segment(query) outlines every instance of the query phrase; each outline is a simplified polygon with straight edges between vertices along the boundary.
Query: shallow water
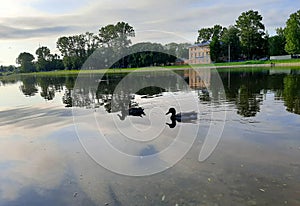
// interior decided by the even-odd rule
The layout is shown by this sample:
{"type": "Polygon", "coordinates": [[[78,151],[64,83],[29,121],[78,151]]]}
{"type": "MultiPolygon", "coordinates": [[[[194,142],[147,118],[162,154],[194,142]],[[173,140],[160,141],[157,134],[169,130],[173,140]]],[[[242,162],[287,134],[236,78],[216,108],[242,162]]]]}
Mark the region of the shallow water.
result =
{"type": "MultiPolygon", "coordinates": [[[[124,74],[106,75],[95,90],[85,84],[81,85],[75,76],[48,77],[44,76],[24,76],[7,79],[0,79],[0,205],[234,205],[300,205],[300,127],[300,77],[299,70],[288,69],[282,70],[261,69],[241,71],[233,70],[219,71],[224,87],[225,99],[220,97],[222,89],[214,87],[216,74],[203,74],[188,70],[175,72],[183,81],[183,83],[167,72],[135,73],[129,81],[131,85],[123,85],[124,74]],[[199,153],[206,141],[210,128],[220,128],[224,125],[220,140],[211,154],[205,161],[198,161],[199,153]],[[182,112],[194,110],[198,112],[198,119],[188,122],[177,122],[173,129],[165,123],[171,123],[170,116],[164,115],[171,106],[182,112]],[[126,154],[143,158],[136,162],[118,162],[118,156],[108,152],[102,144],[93,140],[98,140],[99,131],[116,148],[126,154]],[[163,171],[150,175],[135,176],[116,174],[120,171],[131,173],[145,169],[149,171],[157,166],[163,171]],[[129,107],[143,107],[145,113],[142,117],[130,115],[121,111],[129,107]],[[154,86],[147,87],[142,82],[138,91],[131,92],[125,88],[135,85],[135,79],[146,82],[150,79],[154,86]],[[174,152],[168,155],[152,156],[172,146],[175,141],[174,152]],[[153,87],[166,78],[165,88],[153,87]],[[113,167],[119,164],[121,169],[113,172],[106,168],[113,167]],[[191,149],[180,159],[179,150],[191,149]],[[170,162],[177,159],[181,160],[167,168],[170,162]],[[101,157],[107,165],[98,164],[101,157]],[[122,90],[116,93],[118,86],[122,90]]],[[[97,75],[87,75],[82,78],[87,82],[97,79],[97,75]]]]}

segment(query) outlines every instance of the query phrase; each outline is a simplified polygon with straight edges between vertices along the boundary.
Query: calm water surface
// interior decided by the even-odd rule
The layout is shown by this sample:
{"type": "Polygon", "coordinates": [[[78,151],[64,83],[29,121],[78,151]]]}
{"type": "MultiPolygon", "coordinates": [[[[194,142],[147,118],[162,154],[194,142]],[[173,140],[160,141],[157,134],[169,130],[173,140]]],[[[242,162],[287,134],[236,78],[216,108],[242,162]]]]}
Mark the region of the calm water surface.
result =
{"type": "MultiPolygon", "coordinates": [[[[106,75],[99,83],[98,89],[93,91],[83,86],[74,96],[73,89],[77,76],[25,76],[4,78],[0,79],[0,205],[155,205],[300,205],[300,70],[289,69],[279,70],[257,69],[242,71],[232,69],[218,72],[224,84],[226,99],[218,99],[218,90],[210,90],[209,85],[214,83],[214,74],[210,74],[205,86],[197,73],[188,70],[176,72],[184,79],[188,87],[177,84],[170,84],[169,88],[147,87],[133,93],[124,93],[116,98],[117,103],[112,106],[112,99],[115,88],[119,85],[125,74],[106,75]],[[175,166],[157,174],[141,177],[133,177],[116,174],[97,164],[86,152],[80,143],[73,120],[74,107],[84,115],[86,111],[92,111],[97,121],[104,125],[105,133],[117,148],[128,154],[147,156],[160,151],[172,143],[174,136],[181,129],[185,131],[184,138],[188,139],[194,128],[198,128],[196,140],[191,149],[175,166]],[[226,106],[226,114],[225,125],[221,139],[211,156],[204,162],[198,162],[199,152],[203,144],[210,125],[224,120],[210,114],[224,111],[222,106],[226,106]],[[186,102],[181,109],[185,111],[193,109],[186,96],[191,95],[195,98],[200,109],[197,120],[188,123],[178,122],[171,128],[165,123],[170,123],[170,119],[165,114],[171,106],[177,107],[173,97],[186,102]],[[111,123],[116,123],[125,129],[130,127],[129,123],[142,131],[151,126],[152,133],[158,133],[157,138],[146,142],[143,150],[137,149],[128,141],[124,144],[122,135],[111,128],[111,123]],[[130,116],[122,113],[124,106],[118,103],[118,99],[128,99],[126,107],[143,107],[146,115],[142,117],[130,116]],[[108,117],[114,117],[114,122],[109,122],[108,117]]],[[[134,74],[141,78],[152,78],[169,75],[163,72],[134,74]]],[[[142,134],[136,133],[136,138],[147,138],[142,134]]],[[[87,82],[95,77],[92,75],[86,75],[87,82]]],[[[113,157],[107,154],[107,160],[113,157]]],[[[170,82],[175,81],[170,75],[170,82]]]]}

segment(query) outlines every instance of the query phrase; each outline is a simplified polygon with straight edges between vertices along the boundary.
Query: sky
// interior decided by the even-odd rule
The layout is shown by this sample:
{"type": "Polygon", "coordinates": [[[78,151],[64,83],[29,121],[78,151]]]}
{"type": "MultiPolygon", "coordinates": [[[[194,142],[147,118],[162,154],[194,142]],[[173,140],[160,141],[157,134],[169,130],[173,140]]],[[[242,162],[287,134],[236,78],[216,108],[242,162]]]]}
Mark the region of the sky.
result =
{"type": "Polygon", "coordinates": [[[199,28],[211,27],[217,23],[225,27],[235,24],[235,21],[241,13],[251,9],[256,10],[263,16],[263,22],[268,32],[271,36],[275,34],[275,29],[279,27],[283,27],[290,14],[296,12],[300,7],[300,1],[296,0],[253,0],[249,1],[231,0],[225,0],[221,1],[213,0],[142,0],[42,0],[10,0],[1,2],[0,11],[0,65],[16,65],[15,61],[18,55],[22,52],[28,52],[35,54],[36,49],[40,46],[46,46],[50,49],[52,53],[59,53],[56,47],[56,42],[59,37],[84,33],[88,31],[96,34],[100,28],[109,24],[114,24],[120,21],[124,21],[128,23],[135,29],[136,35],[132,40],[133,43],[144,41],[158,42],[163,44],[173,42],[185,42],[194,43],[197,38],[199,28]]]}

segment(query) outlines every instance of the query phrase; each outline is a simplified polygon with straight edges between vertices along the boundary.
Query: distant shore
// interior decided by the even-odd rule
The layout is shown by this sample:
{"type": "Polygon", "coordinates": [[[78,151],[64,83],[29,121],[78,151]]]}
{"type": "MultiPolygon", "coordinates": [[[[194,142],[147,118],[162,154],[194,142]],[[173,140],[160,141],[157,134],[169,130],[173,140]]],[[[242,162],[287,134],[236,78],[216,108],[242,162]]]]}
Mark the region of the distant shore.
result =
{"type": "Polygon", "coordinates": [[[50,71],[40,72],[24,73],[20,73],[2,74],[2,76],[19,75],[72,75],[76,75],[80,73],[82,74],[99,73],[126,73],[135,71],[138,72],[160,71],[169,70],[182,70],[191,68],[195,69],[199,68],[216,69],[227,69],[232,68],[236,69],[241,68],[239,69],[245,68],[243,69],[250,68],[257,68],[261,67],[266,68],[285,68],[292,67],[300,70],[300,59],[295,60],[288,60],[266,61],[262,61],[256,60],[258,61],[237,62],[223,63],[209,64],[187,65],[182,65],[164,66],[160,67],[156,66],[154,67],[132,68],[120,68],[110,69],[88,70],[64,70],[50,71]]]}

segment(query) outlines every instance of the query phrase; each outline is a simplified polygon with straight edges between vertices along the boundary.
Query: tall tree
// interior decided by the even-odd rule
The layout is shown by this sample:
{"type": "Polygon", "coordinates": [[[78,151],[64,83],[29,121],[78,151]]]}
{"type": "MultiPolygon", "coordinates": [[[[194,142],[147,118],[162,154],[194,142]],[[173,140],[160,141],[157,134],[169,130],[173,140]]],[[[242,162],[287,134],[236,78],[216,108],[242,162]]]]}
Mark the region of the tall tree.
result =
{"type": "Polygon", "coordinates": [[[104,47],[111,48],[111,52],[110,56],[116,59],[122,58],[122,61],[118,61],[120,62],[114,64],[114,67],[126,67],[125,62],[125,60],[123,56],[126,54],[126,50],[131,43],[130,37],[134,37],[135,36],[135,32],[132,26],[131,27],[128,23],[122,22],[118,22],[117,24],[113,25],[111,24],[104,27],[100,28],[99,33],[99,40],[102,47],[104,47]]]}
{"type": "Polygon", "coordinates": [[[47,71],[56,70],[60,70],[64,69],[64,66],[62,61],[58,55],[56,54],[51,54],[50,50],[48,47],[44,46],[40,47],[36,50],[37,59],[36,66],[37,71],[47,71]]]}
{"type": "Polygon", "coordinates": [[[46,71],[50,69],[48,67],[49,63],[50,53],[50,49],[44,46],[40,47],[36,50],[37,59],[36,66],[37,71],[46,71]]]}
{"type": "MultiPolygon", "coordinates": [[[[237,60],[240,56],[241,52],[241,48],[240,41],[238,36],[239,30],[234,26],[229,26],[229,28],[225,30],[224,30],[223,34],[221,38],[222,45],[222,49],[224,53],[225,56],[231,55],[230,56],[231,61],[232,60],[237,60]],[[230,54],[229,53],[230,51],[230,54]]],[[[229,57],[228,58],[229,60],[229,57]]]]}
{"type": "Polygon", "coordinates": [[[99,44],[99,40],[97,36],[92,33],[88,32],[84,34],[77,35],[65,37],[65,36],[59,38],[57,42],[57,47],[60,51],[63,56],[63,62],[65,66],[65,68],[70,69],[79,69],[88,57],[90,55],[97,49],[99,44]]]}
{"type": "Polygon", "coordinates": [[[71,52],[72,48],[70,47],[73,45],[70,45],[69,37],[64,36],[62,37],[61,37],[57,40],[56,45],[56,46],[59,50],[63,56],[69,56],[71,52]]]}
{"type": "Polygon", "coordinates": [[[23,72],[31,72],[35,71],[35,68],[33,63],[34,57],[33,55],[27,52],[23,52],[21,53],[20,53],[16,60],[16,63],[19,64],[20,64],[20,71],[23,72]]]}
{"type": "Polygon", "coordinates": [[[239,35],[241,40],[241,44],[243,47],[246,55],[248,59],[254,59],[256,54],[257,55],[265,48],[263,48],[265,44],[265,39],[263,38],[265,34],[264,29],[265,31],[265,27],[262,21],[262,17],[258,12],[258,11],[249,10],[249,11],[244,12],[240,15],[236,21],[236,25],[235,25],[239,30],[239,35]]]}
{"type": "Polygon", "coordinates": [[[43,47],[39,47],[36,51],[36,54],[38,58],[39,59],[43,59],[48,60],[48,59],[50,55],[50,49],[48,47],[44,46],[41,46],[43,47]]]}
{"type": "Polygon", "coordinates": [[[223,42],[221,42],[221,38],[223,35],[226,30],[227,32],[227,29],[226,28],[221,26],[222,25],[214,25],[213,30],[212,36],[212,40],[210,44],[211,60],[215,62],[219,62],[224,61],[224,57],[225,53],[222,49],[222,46],[223,42]]]}
{"type": "Polygon", "coordinates": [[[299,10],[295,13],[291,14],[289,18],[286,23],[286,25],[285,32],[284,32],[286,40],[285,51],[289,53],[289,54],[293,54],[300,53],[300,10],[299,10]]]}
{"type": "Polygon", "coordinates": [[[126,47],[130,45],[131,43],[130,37],[134,37],[135,36],[135,32],[132,26],[131,27],[128,23],[122,22],[118,22],[117,24],[113,25],[111,24],[103,27],[99,29],[99,39],[100,43],[104,46],[111,47],[126,47]]]}
{"type": "Polygon", "coordinates": [[[285,50],[286,39],[284,35],[284,29],[280,28],[279,27],[276,31],[277,35],[270,37],[268,41],[269,45],[269,55],[271,56],[278,55],[282,55],[287,54],[285,50]]]}
{"type": "Polygon", "coordinates": [[[217,36],[213,36],[212,40],[209,46],[210,46],[210,56],[212,61],[215,62],[219,62],[222,54],[221,49],[221,45],[218,37],[217,36]]]}

